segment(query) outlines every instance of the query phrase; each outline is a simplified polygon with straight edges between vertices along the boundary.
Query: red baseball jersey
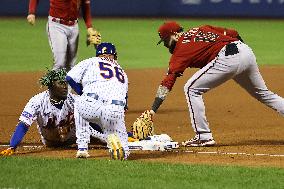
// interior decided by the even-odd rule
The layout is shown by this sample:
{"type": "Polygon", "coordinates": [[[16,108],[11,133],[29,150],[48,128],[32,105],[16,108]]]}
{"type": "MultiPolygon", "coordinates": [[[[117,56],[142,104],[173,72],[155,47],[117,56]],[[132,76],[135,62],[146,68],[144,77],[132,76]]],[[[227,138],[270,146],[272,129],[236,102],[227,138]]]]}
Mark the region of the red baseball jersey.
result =
{"type": "MultiPolygon", "coordinates": [[[[90,0],[50,0],[50,4],[49,13],[50,16],[63,19],[67,21],[72,20],[76,20],[77,18],[78,20],[80,7],[81,7],[82,11],[82,15],[84,19],[87,28],[92,27],[91,17],[90,4],[90,0]]],[[[30,0],[29,5],[29,14],[35,14],[37,5],[38,5],[39,0],[30,0]]]]}
{"type": "Polygon", "coordinates": [[[227,44],[234,41],[237,41],[238,32],[234,30],[218,27],[207,25],[199,27],[190,29],[181,36],[178,41],[175,48],[173,53],[170,59],[168,72],[161,84],[171,90],[175,82],[177,77],[181,76],[186,68],[190,67],[193,68],[202,68],[214,59],[222,48],[227,44]]]}

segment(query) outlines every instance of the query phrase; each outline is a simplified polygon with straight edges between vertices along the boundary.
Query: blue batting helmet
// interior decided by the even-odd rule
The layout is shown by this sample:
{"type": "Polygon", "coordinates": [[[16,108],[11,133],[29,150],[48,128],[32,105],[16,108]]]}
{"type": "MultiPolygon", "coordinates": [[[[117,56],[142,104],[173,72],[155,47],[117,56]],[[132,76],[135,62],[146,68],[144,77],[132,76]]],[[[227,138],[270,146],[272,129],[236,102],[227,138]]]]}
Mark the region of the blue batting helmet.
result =
{"type": "Polygon", "coordinates": [[[105,54],[111,54],[115,56],[115,58],[117,54],[115,46],[111,43],[106,42],[99,44],[97,47],[96,52],[96,56],[102,55],[105,54]]]}

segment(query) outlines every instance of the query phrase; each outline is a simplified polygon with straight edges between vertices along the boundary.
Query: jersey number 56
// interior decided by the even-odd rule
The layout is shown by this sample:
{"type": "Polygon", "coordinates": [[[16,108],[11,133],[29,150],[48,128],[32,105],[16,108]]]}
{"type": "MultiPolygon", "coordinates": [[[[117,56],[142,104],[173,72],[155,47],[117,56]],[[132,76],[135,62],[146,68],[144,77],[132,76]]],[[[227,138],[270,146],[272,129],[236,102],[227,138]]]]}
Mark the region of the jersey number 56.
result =
{"type": "Polygon", "coordinates": [[[100,74],[103,78],[108,79],[112,79],[110,78],[115,77],[117,78],[119,82],[124,83],[125,83],[125,80],[123,70],[120,68],[111,64],[104,62],[99,62],[99,67],[101,72],[100,74]]]}

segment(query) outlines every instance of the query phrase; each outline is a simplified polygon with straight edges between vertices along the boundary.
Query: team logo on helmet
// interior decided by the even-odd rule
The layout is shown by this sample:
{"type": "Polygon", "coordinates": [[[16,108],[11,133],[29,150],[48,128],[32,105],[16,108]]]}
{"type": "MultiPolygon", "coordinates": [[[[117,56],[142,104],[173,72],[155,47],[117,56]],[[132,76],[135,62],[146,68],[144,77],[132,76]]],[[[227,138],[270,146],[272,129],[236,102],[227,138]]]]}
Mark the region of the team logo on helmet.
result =
{"type": "Polygon", "coordinates": [[[103,47],[102,50],[102,54],[106,54],[107,52],[107,47],[103,47]]]}
{"type": "Polygon", "coordinates": [[[117,54],[115,46],[111,43],[105,42],[103,43],[102,43],[97,46],[96,55],[97,56],[105,54],[111,54],[116,56],[117,54]]]}

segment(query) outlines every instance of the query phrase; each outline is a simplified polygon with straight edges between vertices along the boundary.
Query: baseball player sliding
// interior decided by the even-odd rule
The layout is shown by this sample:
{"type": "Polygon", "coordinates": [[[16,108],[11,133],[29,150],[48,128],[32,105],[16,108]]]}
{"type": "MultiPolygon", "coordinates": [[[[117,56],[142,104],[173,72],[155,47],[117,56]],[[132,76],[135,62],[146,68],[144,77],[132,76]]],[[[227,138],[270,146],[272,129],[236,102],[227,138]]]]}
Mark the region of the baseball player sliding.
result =
{"type": "MultiPolygon", "coordinates": [[[[71,145],[76,143],[76,132],[75,128],[74,115],[74,103],[76,95],[68,93],[66,80],[65,82],[66,73],[65,69],[59,69],[50,71],[40,79],[40,83],[45,86],[49,89],[32,97],[26,105],[20,117],[14,133],[10,141],[10,147],[7,149],[2,151],[1,155],[7,156],[13,154],[34,121],[36,121],[38,126],[38,130],[41,136],[41,139],[44,145],[48,147],[59,147],[71,145]]],[[[89,126],[88,128],[90,131],[91,135],[104,141],[102,133],[96,130],[89,126]]]]}
{"type": "Polygon", "coordinates": [[[117,61],[117,54],[115,46],[110,43],[102,43],[97,46],[96,56],[82,61],[69,71],[67,75],[66,80],[76,93],[80,95],[75,102],[74,117],[75,115],[76,132],[78,149],[76,157],[81,158],[86,158],[90,156],[88,152],[88,145],[90,138],[88,127],[85,123],[86,121],[98,124],[102,129],[105,135],[108,147],[110,150],[111,159],[126,160],[129,154],[128,139],[125,124],[125,107],[127,107],[127,103],[128,79],[126,74],[117,61]]]}
{"type": "Polygon", "coordinates": [[[202,95],[208,91],[220,85],[230,79],[232,79],[236,82],[255,98],[269,107],[284,115],[284,99],[271,91],[267,88],[263,79],[260,73],[256,62],[256,58],[251,48],[243,42],[236,30],[206,25],[190,29],[184,32],[182,27],[177,23],[173,21],[165,23],[159,27],[158,32],[161,39],[158,44],[162,42],[172,55],[169,62],[168,72],[158,88],[154,102],[150,111],[152,117],[156,112],[174,85],[177,78],[181,76],[186,68],[201,68],[187,82],[184,87],[184,90],[190,114],[191,122],[193,128],[196,134],[194,138],[183,142],[182,145],[187,146],[213,146],[215,143],[205,115],[205,107],[202,95]]]}
{"type": "MultiPolygon", "coordinates": [[[[50,0],[50,4],[48,20],[46,28],[47,33],[50,46],[53,54],[54,62],[53,69],[66,68],[68,72],[75,64],[78,46],[79,36],[79,29],[78,25],[79,9],[82,8],[82,13],[88,33],[87,44],[98,45],[101,41],[101,36],[99,32],[95,30],[92,26],[90,6],[90,0],[66,0],[62,1],[56,0],[50,0]]],[[[39,0],[29,0],[29,15],[27,16],[27,20],[31,25],[35,25],[35,16],[36,8],[38,4],[39,0]]]]}

